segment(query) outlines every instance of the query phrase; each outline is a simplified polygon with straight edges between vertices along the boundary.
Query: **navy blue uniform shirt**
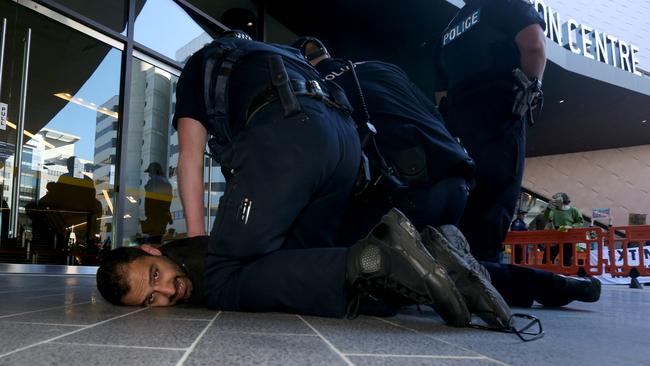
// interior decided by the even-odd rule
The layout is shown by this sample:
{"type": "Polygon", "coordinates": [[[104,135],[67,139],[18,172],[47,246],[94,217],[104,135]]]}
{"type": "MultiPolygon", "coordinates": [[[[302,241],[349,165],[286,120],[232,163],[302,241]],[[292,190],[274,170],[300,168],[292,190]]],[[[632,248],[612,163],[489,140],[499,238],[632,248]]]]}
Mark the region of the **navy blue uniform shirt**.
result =
{"type": "Polygon", "coordinates": [[[539,24],[544,27],[544,20],[528,0],[470,0],[456,15],[442,33],[436,44],[436,54],[434,62],[434,72],[436,80],[436,91],[452,90],[457,87],[471,86],[473,81],[480,82],[510,75],[511,70],[520,66],[520,56],[514,37],[523,29],[532,24],[539,24]]]}
{"type": "MultiPolygon", "coordinates": [[[[432,101],[426,97],[416,85],[412,83],[404,71],[396,65],[379,61],[356,62],[355,67],[370,115],[370,120],[378,129],[377,139],[381,152],[385,155],[403,176],[409,174],[402,169],[413,169],[409,163],[397,161],[405,158],[397,158],[400,152],[416,147],[421,147],[426,156],[428,176],[430,183],[449,176],[471,177],[474,170],[474,163],[443,125],[441,116],[432,101]]],[[[366,119],[359,97],[359,93],[346,60],[329,58],[320,62],[316,67],[323,78],[335,81],[343,88],[354,110],[353,117],[357,123],[365,123],[366,119]]]]}
{"type": "MultiPolygon", "coordinates": [[[[255,97],[271,87],[271,77],[268,64],[268,58],[263,56],[272,54],[266,51],[256,51],[243,57],[236,63],[228,80],[228,112],[230,125],[234,126],[241,122],[248,106],[255,97]]],[[[177,83],[176,92],[176,107],[172,125],[177,128],[177,120],[182,117],[188,117],[199,121],[210,131],[207,125],[206,110],[203,84],[204,80],[203,59],[206,48],[203,48],[192,55],[186,64],[177,83]]],[[[311,80],[319,80],[321,76],[297,53],[294,59],[283,57],[286,70],[290,79],[311,80]]],[[[258,43],[254,41],[226,38],[223,42],[233,42],[245,45],[247,42],[258,43]]],[[[279,52],[286,51],[290,48],[269,44],[263,44],[267,48],[277,47],[279,52]]],[[[219,38],[213,42],[219,42],[219,38]]]]}

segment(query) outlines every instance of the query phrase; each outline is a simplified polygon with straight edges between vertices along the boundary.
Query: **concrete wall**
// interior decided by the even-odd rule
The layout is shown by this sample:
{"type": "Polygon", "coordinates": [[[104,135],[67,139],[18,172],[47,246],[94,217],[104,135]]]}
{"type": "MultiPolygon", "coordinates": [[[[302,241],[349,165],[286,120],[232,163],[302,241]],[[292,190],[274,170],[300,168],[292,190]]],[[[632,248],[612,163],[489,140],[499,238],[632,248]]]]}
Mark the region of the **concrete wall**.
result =
{"type": "Polygon", "coordinates": [[[613,225],[628,225],[628,213],[650,214],[650,145],[632,147],[528,158],[526,164],[523,183],[524,187],[547,197],[557,192],[566,192],[570,197],[573,205],[579,208],[583,214],[590,216],[592,208],[612,208],[613,225]]]}

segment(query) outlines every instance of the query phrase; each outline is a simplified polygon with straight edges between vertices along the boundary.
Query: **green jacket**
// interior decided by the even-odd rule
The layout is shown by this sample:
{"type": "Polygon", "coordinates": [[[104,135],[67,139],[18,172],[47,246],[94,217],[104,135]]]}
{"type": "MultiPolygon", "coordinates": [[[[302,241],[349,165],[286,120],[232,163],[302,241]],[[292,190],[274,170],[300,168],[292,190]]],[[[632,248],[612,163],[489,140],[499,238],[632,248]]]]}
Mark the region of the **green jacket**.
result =
{"type": "Polygon", "coordinates": [[[554,209],[547,208],[544,213],[546,219],[553,223],[554,228],[567,227],[582,227],[584,222],[581,212],[577,208],[570,206],[568,210],[554,209]]]}

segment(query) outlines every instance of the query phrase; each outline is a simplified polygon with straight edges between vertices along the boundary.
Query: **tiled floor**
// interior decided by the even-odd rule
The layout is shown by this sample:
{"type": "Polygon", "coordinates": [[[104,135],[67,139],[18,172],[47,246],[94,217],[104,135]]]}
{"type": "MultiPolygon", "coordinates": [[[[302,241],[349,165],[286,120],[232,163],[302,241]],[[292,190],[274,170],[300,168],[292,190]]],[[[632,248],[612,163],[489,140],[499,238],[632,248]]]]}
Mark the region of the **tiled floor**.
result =
{"type": "Polygon", "coordinates": [[[650,365],[650,289],[632,290],[625,287],[605,287],[601,301],[594,304],[575,303],[564,309],[516,309],[534,314],[542,320],[546,335],[543,339],[525,344],[512,334],[446,327],[431,311],[408,309],[397,317],[386,319],[360,317],[355,320],[343,320],[280,314],[255,314],[210,311],[202,308],[181,307],[156,309],[111,306],[103,301],[95,288],[93,276],[73,275],[60,276],[0,274],[0,365],[322,365],[447,365],[470,366],[505,365],[615,365],[619,366],[650,365]]]}

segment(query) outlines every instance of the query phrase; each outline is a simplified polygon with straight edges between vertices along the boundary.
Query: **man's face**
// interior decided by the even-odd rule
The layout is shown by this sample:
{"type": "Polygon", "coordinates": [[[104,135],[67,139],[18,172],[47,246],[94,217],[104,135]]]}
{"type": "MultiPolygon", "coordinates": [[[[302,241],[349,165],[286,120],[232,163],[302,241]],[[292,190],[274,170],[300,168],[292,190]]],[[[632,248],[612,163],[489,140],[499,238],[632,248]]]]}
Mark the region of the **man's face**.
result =
{"type": "Polygon", "coordinates": [[[124,270],[130,290],[122,299],[123,305],[160,306],[171,306],[180,301],[188,299],[192,293],[193,287],[191,281],[181,270],[175,263],[166,257],[160,256],[146,256],[138,258],[132,262],[124,266],[124,270]]]}

